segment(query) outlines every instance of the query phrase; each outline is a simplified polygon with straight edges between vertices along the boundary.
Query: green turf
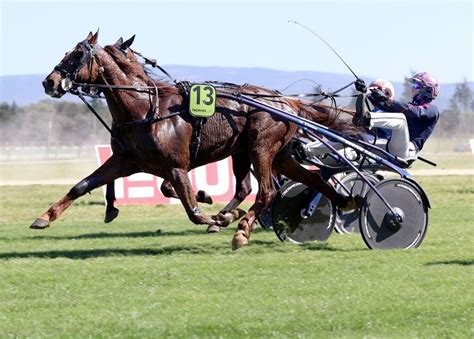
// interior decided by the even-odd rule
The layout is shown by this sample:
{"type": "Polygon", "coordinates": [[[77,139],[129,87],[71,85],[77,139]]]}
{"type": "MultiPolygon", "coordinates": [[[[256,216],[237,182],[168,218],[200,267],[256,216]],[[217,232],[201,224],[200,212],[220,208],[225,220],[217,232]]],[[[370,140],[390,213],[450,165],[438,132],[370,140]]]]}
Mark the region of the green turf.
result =
{"type": "MultiPolygon", "coordinates": [[[[204,227],[191,225],[180,206],[122,206],[119,218],[111,224],[102,224],[103,207],[101,192],[97,191],[80,199],[49,229],[43,231],[31,230],[27,226],[51,203],[70,189],[66,186],[0,186],[0,337],[7,337],[254,337],[451,337],[472,338],[474,320],[473,229],[474,177],[419,177],[419,181],[428,193],[432,204],[428,234],[420,248],[413,250],[367,251],[360,235],[332,235],[328,242],[299,246],[279,242],[273,234],[259,229],[254,235],[251,246],[232,253],[229,245],[235,225],[217,235],[204,234],[204,227]]],[[[213,206],[205,211],[217,211],[220,206],[213,206]]]]}

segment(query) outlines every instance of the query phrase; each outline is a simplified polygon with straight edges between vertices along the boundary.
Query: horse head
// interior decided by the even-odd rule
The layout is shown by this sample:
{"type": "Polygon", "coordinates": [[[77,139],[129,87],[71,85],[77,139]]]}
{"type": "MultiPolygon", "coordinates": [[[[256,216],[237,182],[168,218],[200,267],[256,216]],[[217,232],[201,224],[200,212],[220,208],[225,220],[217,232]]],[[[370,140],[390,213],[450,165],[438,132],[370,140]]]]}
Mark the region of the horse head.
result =
{"type": "Polygon", "coordinates": [[[96,54],[103,49],[97,44],[98,38],[98,30],[95,34],[89,33],[86,39],[80,42],[70,51],[65,53],[65,56],[49,75],[44,79],[42,83],[46,93],[55,98],[60,98],[73,87],[75,82],[83,82],[94,83],[97,79],[100,68],[95,59],[96,54]]]}

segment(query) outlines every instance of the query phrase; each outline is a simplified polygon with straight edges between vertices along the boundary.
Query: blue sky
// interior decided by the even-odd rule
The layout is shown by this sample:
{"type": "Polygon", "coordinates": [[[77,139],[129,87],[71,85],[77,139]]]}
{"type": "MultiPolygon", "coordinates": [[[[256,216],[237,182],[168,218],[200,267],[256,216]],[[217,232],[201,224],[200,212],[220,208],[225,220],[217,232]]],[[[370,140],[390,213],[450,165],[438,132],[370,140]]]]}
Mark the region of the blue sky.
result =
{"type": "Polygon", "coordinates": [[[461,82],[465,78],[474,82],[473,69],[473,0],[348,1],[350,0],[317,1],[297,0],[168,0],[157,1],[145,0],[124,1],[110,0],[38,1],[0,0],[1,21],[0,40],[0,75],[49,73],[67,51],[86,36],[89,31],[100,28],[99,43],[103,45],[114,43],[120,36],[127,38],[136,33],[134,48],[164,65],[228,66],[237,67],[263,67],[284,70],[303,70],[335,72],[345,74],[350,73],[338,58],[319,40],[302,28],[287,21],[296,20],[309,27],[327,40],[358,75],[400,81],[412,71],[429,71],[445,83],[461,82]]]}

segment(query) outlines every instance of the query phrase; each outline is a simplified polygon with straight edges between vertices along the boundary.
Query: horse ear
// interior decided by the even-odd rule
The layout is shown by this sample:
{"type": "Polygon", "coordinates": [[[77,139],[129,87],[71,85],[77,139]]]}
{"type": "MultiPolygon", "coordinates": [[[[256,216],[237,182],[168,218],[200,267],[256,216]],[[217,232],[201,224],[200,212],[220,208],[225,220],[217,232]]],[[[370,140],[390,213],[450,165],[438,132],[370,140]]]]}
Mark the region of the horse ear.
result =
{"type": "Polygon", "coordinates": [[[120,48],[123,43],[123,39],[121,36],[113,46],[117,48],[120,48]]]}
{"type": "Polygon", "coordinates": [[[90,31],[87,37],[86,36],[86,40],[90,40],[92,38],[93,34],[91,31],[90,31]]]}
{"type": "Polygon", "coordinates": [[[134,34],[131,38],[121,44],[120,48],[125,51],[126,50],[131,46],[134,40],[135,36],[134,34]]]}
{"type": "Polygon", "coordinates": [[[89,38],[88,36],[88,40],[91,45],[95,45],[97,42],[98,40],[99,28],[96,33],[89,38]]]}

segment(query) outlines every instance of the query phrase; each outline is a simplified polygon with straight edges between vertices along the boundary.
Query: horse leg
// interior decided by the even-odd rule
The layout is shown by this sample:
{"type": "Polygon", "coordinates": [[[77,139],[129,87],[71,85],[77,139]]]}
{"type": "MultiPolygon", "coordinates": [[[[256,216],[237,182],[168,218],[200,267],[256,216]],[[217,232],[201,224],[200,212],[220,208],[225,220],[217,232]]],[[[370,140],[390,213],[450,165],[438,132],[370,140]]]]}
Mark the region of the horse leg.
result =
{"type": "MultiPolygon", "coordinates": [[[[160,188],[160,190],[166,198],[174,198],[179,199],[179,198],[170,181],[166,180],[164,180],[160,188]]],[[[196,199],[198,203],[199,202],[209,204],[213,204],[213,201],[211,196],[206,192],[202,190],[199,190],[196,195],[196,199]]]]}
{"type": "Polygon", "coordinates": [[[189,219],[195,224],[200,224],[215,225],[219,222],[212,219],[212,218],[206,215],[202,214],[197,203],[197,200],[190,182],[188,176],[187,170],[178,168],[174,168],[169,175],[169,179],[182,204],[185,209],[189,219]]]}
{"type": "MultiPolygon", "coordinates": [[[[119,214],[119,210],[113,205],[116,199],[115,192],[115,186],[113,182],[106,185],[106,210],[104,220],[105,223],[108,223],[114,220],[119,214]]],[[[160,188],[161,191],[165,197],[180,199],[169,181],[164,180],[160,188]]],[[[203,203],[212,204],[213,202],[212,198],[206,191],[199,190],[196,195],[197,201],[203,203]]]]}
{"type": "Polygon", "coordinates": [[[240,153],[232,155],[232,163],[233,171],[236,182],[235,193],[231,201],[215,216],[213,218],[222,222],[222,226],[226,226],[242,217],[246,213],[241,209],[236,209],[242,202],[252,191],[250,173],[250,169],[251,163],[250,158],[247,153],[240,153]]]}
{"type": "MultiPolygon", "coordinates": [[[[161,191],[165,197],[179,199],[179,197],[172,185],[170,181],[166,180],[164,180],[160,188],[161,191]]],[[[212,198],[211,196],[207,194],[207,192],[200,190],[199,190],[197,194],[195,196],[197,202],[201,202],[209,204],[213,204],[212,198]]],[[[208,233],[215,233],[220,231],[220,227],[215,225],[209,225],[206,231],[208,233]]]]}
{"type": "Polygon", "coordinates": [[[90,175],[79,182],[62,198],[51,206],[49,209],[33,222],[30,228],[35,229],[43,229],[49,227],[51,223],[59,217],[65,209],[66,209],[79,197],[89,192],[98,187],[112,182],[117,178],[130,175],[139,171],[138,167],[132,163],[130,163],[122,158],[112,155],[106,162],[90,175]]]}
{"type": "Polygon", "coordinates": [[[305,184],[313,189],[322,193],[337,206],[344,210],[349,210],[354,209],[361,203],[360,199],[345,196],[339,193],[321,177],[320,170],[310,171],[301,166],[291,155],[291,147],[287,146],[275,156],[273,163],[273,168],[280,173],[295,181],[305,184]]]}
{"type": "Polygon", "coordinates": [[[114,205],[115,199],[116,201],[115,190],[115,182],[111,182],[106,185],[106,211],[104,219],[104,223],[108,223],[112,221],[117,217],[119,213],[119,209],[117,209],[114,205]]]}
{"type": "Polygon", "coordinates": [[[248,244],[251,234],[253,225],[262,209],[268,205],[276,193],[271,177],[271,166],[273,158],[278,149],[279,145],[274,145],[274,149],[267,149],[260,147],[255,148],[262,151],[252,152],[251,157],[255,172],[254,174],[259,184],[258,191],[254,203],[239,223],[237,230],[232,239],[232,249],[235,250],[248,244]]]}

